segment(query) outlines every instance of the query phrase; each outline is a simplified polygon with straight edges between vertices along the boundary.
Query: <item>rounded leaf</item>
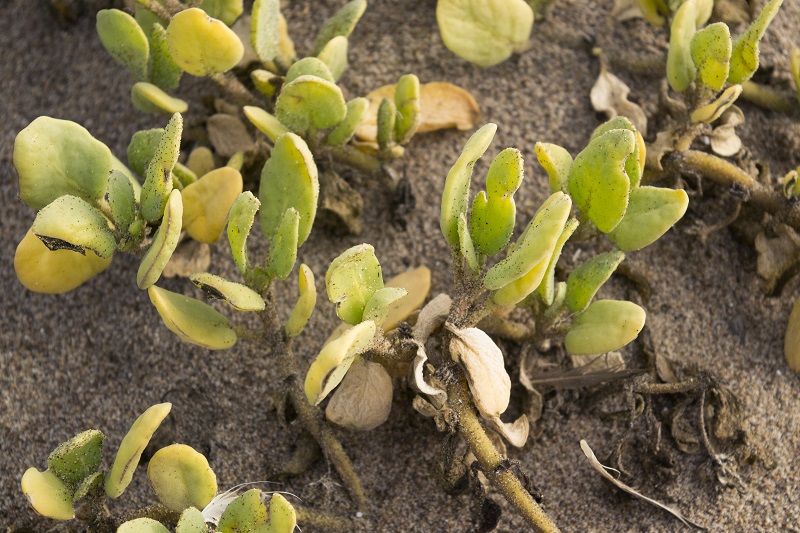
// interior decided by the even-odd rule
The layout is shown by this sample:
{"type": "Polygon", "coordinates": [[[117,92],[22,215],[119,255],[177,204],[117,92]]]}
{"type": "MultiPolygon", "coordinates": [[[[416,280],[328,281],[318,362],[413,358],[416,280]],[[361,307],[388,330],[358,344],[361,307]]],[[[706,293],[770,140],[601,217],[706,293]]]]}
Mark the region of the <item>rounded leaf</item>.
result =
{"type": "Polygon", "coordinates": [[[110,208],[112,220],[119,230],[126,231],[133,222],[135,218],[136,210],[136,199],[134,189],[129,178],[119,170],[114,170],[109,174],[108,188],[105,196],[110,208]]]}
{"type": "Polygon", "coordinates": [[[348,37],[353,30],[366,9],[367,5],[366,0],[353,0],[341,8],[331,17],[326,21],[319,31],[315,39],[314,48],[314,55],[318,55],[327,43],[338,36],[348,37]]]}
{"type": "Polygon", "coordinates": [[[279,33],[278,29],[280,10],[280,4],[279,0],[257,0],[253,3],[251,22],[251,31],[250,36],[253,49],[262,63],[267,63],[275,59],[279,52],[279,33]]]}
{"type": "Polygon", "coordinates": [[[252,124],[260,131],[265,134],[270,141],[274,143],[280,136],[289,131],[286,127],[282,125],[276,117],[264,110],[258,107],[252,106],[244,106],[243,110],[245,115],[252,124]]]}
{"type": "Polygon", "coordinates": [[[398,115],[395,125],[395,138],[398,143],[403,144],[407,143],[416,132],[421,123],[421,92],[419,80],[414,74],[408,74],[403,76],[398,80],[395,91],[395,104],[398,115]]]}
{"type": "Polygon", "coordinates": [[[161,224],[156,232],[149,249],[142,260],[137,273],[137,284],[140,289],[144,290],[155,284],[169,261],[180,239],[181,227],[181,222],[183,215],[183,205],[180,191],[176,189],[170,194],[161,224]]]}
{"type": "Polygon", "coordinates": [[[203,508],[213,499],[217,491],[217,483],[216,476],[209,466],[207,459],[191,447],[183,444],[172,444],[157,451],[149,461],[147,474],[155,493],[162,504],[170,510],[178,513],[190,507],[203,508]]]}
{"type": "Polygon", "coordinates": [[[96,472],[100,466],[104,434],[97,430],[89,430],[79,434],[62,444],[51,453],[48,459],[48,468],[69,486],[75,487],[88,477],[96,472]]]}
{"type": "Polygon", "coordinates": [[[565,301],[571,312],[578,313],[584,311],[600,288],[610,277],[624,258],[624,254],[619,251],[613,251],[600,254],[583,263],[573,270],[568,277],[565,301]]]}
{"type": "Polygon", "coordinates": [[[527,1],[521,0],[438,0],[436,14],[442,39],[446,47],[460,57],[482,67],[493,66],[509,58],[512,53],[524,50],[530,35],[534,19],[534,13],[527,1]]]}
{"type": "Polygon", "coordinates": [[[218,533],[237,533],[255,531],[257,526],[265,523],[267,518],[267,510],[261,499],[262,495],[262,491],[258,489],[250,489],[231,502],[226,508],[220,518],[216,529],[218,533]]]}
{"type": "Polygon", "coordinates": [[[407,295],[407,291],[403,288],[399,287],[385,287],[376,291],[369,299],[364,309],[363,316],[363,320],[374,320],[378,325],[382,326],[383,320],[386,316],[391,305],[403,298],[407,295]]]}
{"type": "Polygon", "coordinates": [[[561,191],[566,192],[569,174],[573,161],[572,157],[566,149],[554,144],[537,142],[535,146],[535,151],[539,162],[548,174],[551,194],[561,191]]]}
{"type": "Polygon", "coordinates": [[[184,101],[180,99],[172,97],[157,86],[153,84],[145,82],[139,82],[134,84],[131,90],[131,99],[134,107],[146,113],[166,113],[170,114],[187,112],[188,104],[184,101]]]}
{"type": "Polygon", "coordinates": [[[108,175],[113,166],[111,152],[103,143],[97,140],[83,127],[73,122],[46,117],[39,117],[17,135],[14,145],[13,162],[19,176],[20,199],[34,209],[41,209],[61,196],[70,195],[89,201],[102,198],[106,190],[108,175]]]}
{"type": "Polygon", "coordinates": [[[72,492],[63,481],[50,470],[41,472],[34,468],[29,468],[23,475],[21,482],[21,488],[29,502],[36,512],[46,517],[61,520],[69,520],[74,518],[72,492]]]}
{"type": "Polygon", "coordinates": [[[117,529],[117,533],[170,533],[170,531],[162,524],[156,520],[144,517],[128,521],[124,523],[117,529]]]}
{"type": "Polygon", "coordinates": [[[335,82],[333,75],[325,62],[315,57],[306,57],[292,64],[286,73],[284,83],[286,84],[290,83],[299,77],[305,75],[315,76],[324,80],[331,82],[335,82]]]}
{"type": "Polygon", "coordinates": [[[269,512],[269,524],[268,533],[292,533],[297,525],[297,519],[295,510],[285,497],[278,493],[273,493],[270,499],[269,512]]]}
{"type": "Polygon", "coordinates": [[[136,419],[120,444],[111,469],[105,479],[105,493],[112,498],[118,498],[129,485],[142,453],[149,442],[153,434],[170,411],[172,407],[171,403],[163,403],[152,406],[136,419]]]}
{"type": "Polygon", "coordinates": [[[698,70],[698,78],[701,83],[715,91],[721,90],[728,78],[732,48],[732,43],[729,28],[724,22],[718,22],[700,30],[693,36],[690,46],[692,59],[698,70]]]}
{"type": "Polygon", "coordinates": [[[243,0],[202,0],[199,7],[211,17],[218,19],[225,23],[226,25],[231,26],[242,13],[244,9],[243,0]]]}
{"type": "Polygon", "coordinates": [[[609,234],[609,238],[623,251],[631,251],[638,250],[654,242],[670,229],[685,213],[689,202],[689,198],[685,191],[654,187],[641,187],[631,193],[630,202],[625,216],[617,227],[609,234]]]}
{"type": "Polygon", "coordinates": [[[166,327],[172,331],[184,341],[211,349],[226,349],[232,347],[237,341],[236,333],[224,316],[205,303],[158,287],[154,285],[147,290],[151,301],[158,311],[166,327]]]}
{"type": "Polygon", "coordinates": [[[210,17],[200,8],[189,8],[174,15],[167,29],[167,42],[170,53],[175,61],[183,70],[195,76],[206,76],[227,71],[239,63],[244,53],[244,47],[237,34],[221,21],[210,17]]]}
{"type": "Polygon", "coordinates": [[[341,89],[334,83],[316,76],[308,75],[301,75],[290,83],[284,85],[275,104],[275,113],[280,122],[295,133],[305,134],[311,129],[325,129],[334,127],[346,117],[347,111],[346,104],[341,89]]]}
{"type": "Polygon", "coordinates": [[[383,284],[381,267],[375,255],[373,246],[367,244],[363,244],[352,247],[333,260],[327,271],[325,280],[328,298],[336,305],[336,313],[341,319],[350,324],[357,324],[361,322],[366,304],[375,292],[383,288],[383,284]]]}
{"type": "Polygon", "coordinates": [[[177,524],[176,527],[175,533],[207,533],[207,527],[204,516],[200,510],[193,507],[189,507],[182,512],[177,524]]]}
{"type": "Polygon", "coordinates": [[[369,431],[381,425],[388,419],[391,409],[393,390],[392,379],[384,368],[380,364],[366,361],[359,357],[350,367],[343,380],[331,397],[325,412],[327,419],[335,424],[352,430],[369,431]]]}
{"type": "Polygon", "coordinates": [[[342,75],[347,68],[348,64],[348,41],[347,37],[339,35],[330,40],[318,54],[318,59],[325,63],[332,77],[332,81],[337,81],[342,75]]]}
{"type": "Polygon", "coordinates": [[[150,51],[148,81],[165,91],[174,90],[178,88],[183,71],[175,62],[169,52],[166,36],[166,29],[160,24],[152,24],[150,27],[150,51]]]}
{"type": "Polygon", "coordinates": [[[187,233],[197,241],[209,243],[216,242],[222,234],[227,222],[230,209],[243,190],[243,180],[240,172],[230,167],[221,167],[206,174],[200,179],[184,188],[182,192],[183,206],[182,224],[187,233]]]}
{"type": "Polygon", "coordinates": [[[483,416],[489,418],[497,417],[506,410],[510,401],[511,385],[511,380],[505,368],[503,354],[491,338],[484,332],[477,328],[468,328],[464,329],[451,329],[454,335],[450,343],[450,352],[453,359],[459,362],[465,367],[468,383],[476,406],[483,416]]]}
{"type": "Polygon", "coordinates": [[[241,284],[229,281],[221,277],[208,273],[197,273],[190,276],[190,280],[210,298],[223,300],[234,308],[241,311],[260,311],[265,309],[265,303],[262,297],[258,293],[246,286],[241,284]]]}
{"type": "Polygon", "coordinates": [[[336,126],[328,135],[325,140],[328,144],[336,146],[342,145],[349,141],[355,133],[357,128],[369,106],[369,101],[365,98],[360,97],[349,101],[347,104],[347,113],[345,119],[336,126]]]}
{"type": "Polygon", "coordinates": [[[513,231],[516,218],[516,207],[513,196],[521,184],[524,176],[524,163],[520,151],[508,147],[495,157],[490,166],[486,181],[486,193],[478,195],[474,201],[470,223],[470,232],[475,249],[485,255],[497,254],[507,246],[513,231]]]}
{"type": "Polygon", "coordinates": [[[124,66],[139,80],[146,79],[148,67],[149,51],[149,42],[145,33],[133,17],[119,9],[104,9],[97,12],[96,21],[96,29],[103,45],[115,61],[124,66]]]}
{"type": "Polygon", "coordinates": [[[254,222],[255,216],[260,206],[260,202],[250,191],[246,191],[239,196],[234,202],[229,211],[228,216],[227,234],[233,259],[242,275],[246,275],[249,271],[250,267],[247,249],[247,240],[254,222]]]}
{"type": "Polygon", "coordinates": [[[555,273],[555,269],[564,246],[569,239],[576,230],[579,224],[578,220],[573,218],[568,221],[557,241],[550,259],[543,279],[538,288],[538,292],[545,304],[549,306],[553,304],[556,292],[555,273]]]}
{"type": "Polygon", "coordinates": [[[105,270],[111,263],[112,257],[102,258],[90,250],[84,255],[71,250],[50,250],[30,229],[17,247],[14,258],[14,268],[18,279],[27,289],[37,293],[56,294],[67,292],[76,288],[91,278],[105,270]]]}
{"type": "Polygon", "coordinates": [[[590,355],[606,353],[620,349],[636,338],[644,325],[646,316],[644,310],[636,304],[627,301],[607,300],[600,300],[589,305],[586,310],[577,316],[571,326],[565,338],[565,347],[570,355],[590,355]]]}
{"type": "Polygon", "coordinates": [[[99,257],[110,258],[116,248],[116,241],[113,234],[109,229],[108,222],[102,214],[83,199],[73,196],[66,195],[58,198],[39,212],[32,226],[31,231],[44,242],[46,246],[52,250],[68,249],[83,254],[88,250],[94,251],[99,257]]]}

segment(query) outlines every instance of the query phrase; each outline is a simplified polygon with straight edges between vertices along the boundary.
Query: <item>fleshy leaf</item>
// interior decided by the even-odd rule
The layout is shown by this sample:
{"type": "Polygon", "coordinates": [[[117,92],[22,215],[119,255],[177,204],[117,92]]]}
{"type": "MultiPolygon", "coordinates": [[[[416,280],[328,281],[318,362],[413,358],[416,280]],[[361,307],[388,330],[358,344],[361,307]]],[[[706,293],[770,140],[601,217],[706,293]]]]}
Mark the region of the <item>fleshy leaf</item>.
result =
{"type": "Polygon", "coordinates": [[[575,231],[579,224],[578,220],[573,218],[567,221],[563,230],[556,243],[543,279],[538,288],[538,292],[545,304],[549,306],[554,303],[555,295],[555,269],[561,254],[563,247],[575,231]]]}
{"type": "Polygon", "coordinates": [[[641,187],[631,193],[630,202],[625,216],[618,226],[609,234],[609,238],[623,251],[631,251],[638,250],[650,244],[659,238],[675,224],[683,215],[687,209],[689,200],[686,192],[680,189],[675,190],[666,188],[648,187],[641,187]]]}
{"type": "Polygon", "coordinates": [[[182,191],[183,205],[183,215],[182,219],[183,229],[193,238],[201,242],[212,243],[217,241],[224,231],[230,209],[235,201],[242,192],[243,186],[243,180],[241,175],[237,170],[226,166],[212,171],[188,186],[182,191]]]}
{"type": "Polygon", "coordinates": [[[270,141],[275,143],[278,137],[289,131],[286,127],[282,125],[278,119],[274,116],[261,108],[253,106],[244,106],[243,110],[245,115],[252,124],[260,131],[265,134],[270,141]]]}
{"type": "Polygon", "coordinates": [[[301,333],[310,318],[316,304],[317,295],[313,273],[307,265],[301,264],[298,271],[299,281],[299,297],[285,325],[285,331],[288,337],[296,337],[301,333]]]}
{"type": "Polygon", "coordinates": [[[741,85],[734,85],[725,90],[717,99],[710,103],[695,110],[691,115],[691,119],[693,123],[710,123],[716,120],[729,108],[733,105],[741,94],[743,89],[741,85]]]}
{"type": "Polygon", "coordinates": [[[112,156],[110,150],[101,142],[92,137],[86,129],[73,122],[43,116],[36,119],[18,134],[14,142],[13,162],[19,175],[20,198],[29,206],[35,209],[41,209],[63,195],[76,196],[88,201],[101,199],[106,190],[108,174],[112,168],[112,156]]]}
{"type": "Polygon", "coordinates": [[[217,491],[217,481],[216,476],[210,467],[206,457],[191,447],[183,444],[172,444],[157,451],[150,460],[148,465],[147,474],[154,491],[162,504],[171,511],[178,513],[190,507],[203,508],[213,499],[217,491]]]}
{"type": "Polygon", "coordinates": [[[237,34],[221,21],[211,18],[200,8],[188,8],[174,15],[167,29],[167,43],[171,56],[182,69],[194,76],[206,76],[227,71],[234,67],[241,59],[244,53],[244,47],[237,34]]]}
{"type": "Polygon", "coordinates": [[[461,256],[465,259],[468,266],[473,272],[479,272],[480,268],[478,257],[473,244],[472,238],[469,231],[469,224],[466,218],[466,214],[462,213],[459,217],[458,225],[459,239],[459,245],[458,249],[461,256]]]}
{"type": "Polygon", "coordinates": [[[177,162],[180,151],[180,145],[183,126],[183,120],[180,114],[176,113],[172,117],[161,135],[152,157],[149,161],[145,173],[145,180],[142,188],[141,199],[141,212],[146,221],[153,222],[159,220],[162,216],[169,196],[173,187],[172,170],[177,162]]]}
{"type": "Polygon", "coordinates": [[[130,15],[118,9],[105,9],[97,12],[96,21],[96,29],[103,45],[115,61],[124,66],[139,80],[143,80],[147,78],[149,52],[149,42],[145,33],[134,18],[130,15]]]}
{"type": "Polygon", "coordinates": [[[366,244],[351,247],[332,261],[326,275],[327,296],[336,306],[336,313],[341,319],[350,324],[357,324],[362,321],[365,306],[374,293],[383,287],[381,267],[375,255],[373,246],[366,244]]]}
{"type": "Polygon", "coordinates": [[[148,70],[148,81],[166,91],[173,90],[178,87],[183,70],[175,62],[169,52],[166,36],[166,30],[161,24],[153,24],[150,33],[150,52],[148,70]]]}
{"type": "Polygon", "coordinates": [[[634,124],[627,118],[623,116],[617,116],[598,126],[593,132],[590,138],[590,142],[610,131],[618,129],[628,130],[634,133],[635,139],[635,146],[632,156],[628,158],[625,164],[625,170],[630,180],[632,190],[639,186],[644,169],[646,157],[646,146],[643,137],[637,130],[634,124]]]}
{"type": "Polygon", "coordinates": [[[38,293],[55,294],[67,292],[76,288],[85,282],[106,269],[111,262],[111,256],[105,259],[98,256],[90,249],[85,255],[69,250],[50,250],[30,229],[17,247],[14,258],[14,268],[18,279],[27,289],[38,293]]]}
{"type": "Polygon", "coordinates": [[[163,127],[138,131],[134,133],[127,148],[127,156],[128,164],[135,173],[140,176],[144,176],[148,165],[155,154],[164,131],[163,127]]]}
{"type": "Polygon", "coordinates": [[[497,129],[497,125],[490,122],[475,132],[467,142],[461,154],[448,173],[442,195],[440,226],[446,240],[452,248],[457,249],[459,245],[459,235],[458,228],[459,218],[467,213],[470,181],[473,167],[475,163],[485,152],[492,140],[497,129]]]}
{"type": "Polygon", "coordinates": [[[314,45],[314,55],[318,55],[329,41],[338,36],[348,37],[353,30],[366,9],[367,5],[366,0],[353,0],[341,8],[332,16],[326,21],[317,34],[314,45]]]}
{"type": "Polygon", "coordinates": [[[324,346],[310,367],[306,376],[304,387],[307,399],[310,403],[317,405],[340,383],[354,358],[365,350],[371,343],[377,329],[376,324],[372,321],[364,321],[349,329],[337,338],[324,346]]]}
{"type": "Polygon", "coordinates": [[[369,299],[364,309],[363,316],[363,320],[374,320],[380,327],[384,319],[387,315],[390,306],[407,295],[407,291],[403,288],[399,287],[385,287],[376,291],[369,299]]]}
{"type": "Polygon", "coordinates": [[[691,42],[696,30],[697,9],[695,0],[687,0],[678,9],[673,18],[670,33],[670,42],[667,60],[667,78],[672,89],[678,92],[685,92],[696,77],[697,70],[692,59],[691,48],[691,42]]]}
{"type": "Polygon", "coordinates": [[[126,231],[135,219],[136,201],[134,190],[129,178],[119,171],[115,170],[110,173],[108,181],[108,188],[106,194],[106,199],[110,207],[112,220],[119,230],[126,231]]]}
{"type": "Polygon", "coordinates": [[[691,40],[691,57],[698,70],[698,80],[706,86],[716,91],[721,90],[728,78],[732,48],[732,43],[729,28],[725,23],[720,22],[710,25],[698,31],[691,40]]]}
{"type": "Polygon", "coordinates": [[[117,530],[117,533],[170,533],[169,529],[159,522],[151,518],[144,517],[124,522],[117,530]]]}
{"type": "Polygon", "coordinates": [[[306,57],[295,62],[288,70],[285,77],[284,83],[288,84],[301,76],[307,75],[314,76],[333,83],[335,79],[326,63],[315,57],[306,57]]]}
{"type": "Polygon", "coordinates": [[[489,168],[486,181],[486,193],[479,194],[474,200],[470,222],[470,232],[474,246],[483,255],[497,254],[505,248],[512,235],[516,218],[516,207],[513,196],[520,186],[524,176],[524,162],[518,149],[507,148],[495,157],[489,168]]]}
{"type": "Polygon", "coordinates": [[[72,505],[73,501],[71,491],[52,471],[48,470],[41,472],[34,468],[29,468],[23,475],[21,481],[21,488],[29,502],[36,512],[46,517],[61,520],[69,520],[75,517],[72,505]]]}
{"type": "Polygon", "coordinates": [[[493,302],[500,306],[513,305],[519,303],[540,286],[548,269],[551,256],[548,254],[531,268],[527,273],[503,286],[492,295],[493,302]]]}
{"type": "Polygon", "coordinates": [[[104,471],[97,471],[88,476],[78,484],[73,497],[73,501],[76,502],[82,500],[91,494],[99,493],[102,489],[104,478],[104,471]]]}
{"type": "Polygon", "coordinates": [[[297,525],[297,519],[295,510],[285,497],[278,493],[273,493],[270,499],[269,512],[269,521],[267,530],[262,533],[292,533],[297,525]]]}
{"type": "Polygon", "coordinates": [[[574,320],[565,338],[565,347],[570,355],[581,355],[600,354],[620,349],[636,338],[644,325],[646,316],[644,310],[636,304],[627,301],[601,300],[591,304],[579,315],[574,320]]]}
{"type": "Polygon", "coordinates": [[[359,357],[350,367],[339,386],[333,394],[325,411],[326,418],[335,424],[352,430],[369,431],[381,425],[388,419],[391,409],[393,390],[392,379],[384,368],[380,364],[366,361],[359,357]]]}
{"type": "Polygon", "coordinates": [[[397,143],[402,144],[407,143],[416,132],[421,123],[420,85],[419,80],[414,74],[408,74],[401,77],[398,81],[395,91],[395,104],[398,115],[395,125],[395,138],[397,143]]]}
{"type": "Polygon", "coordinates": [[[172,403],[163,403],[152,406],[136,419],[121,442],[112,466],[105,479],[105,492],[111,498],[116,498],[120,496],[130,483],[134,472],[139,462],[142,453],[149,442],[153,434],[170,411],[172,403]]]}
{"type": "Polygon", "coordinates": [[[446,47],[460,57],[482,67],[493,66],[509,58],[512,53],[524,50],[530,35],[534,19],[534,13],[527,1],[519,0],[438,0],[436,14],[442,39],[446,47]]]}
{"type": "Polygon", "coordinates": [[[262,491],[258,489],[250,489],[231,502],[226,508],[219,520],[217,527],[218,533],[228,533],[255,532],[258,525],[266,524],[267,514],[267,510],[265,505],[261,502],[262,491]]]}
{"type": "Polygon", "coordinates": [[[422,306],[430,290],[431,282],[431,272],[427,267],[423,266],[399,274],[386,282],[384,287],[396,287],[406,289],[407,295],[396,301],[389,306],[382,326],[385,331],[389,331],[397,327],[400,323],[408,318],[411,314],[422,306]]]}
{"type": "Polygon", "coordinates": [[[152,285],[148,290],[151,301],[158,311],[166,327],[185,341],[194,344],[211,349],[226,349],[232,347],[237,341],[236,333],[224,316],[205,303],[152,285]]]}
{"type": "Polygon", "coordinates": [[[229,281],[221,277],[208,273],[197,273],[190,276],[191,281],[199,288],[210,298],[222,300],[236,309],[242,311],[260,311],[265,309],[265,303],[262,297],[258,293],[246,286],[241,284],[229,281]]]}
{"type": "Polygon", "coordinates": [[[279,0],[256,0],[253,5],[251,23],[251,42],[253,49],[260,60],[265,63],[273,60],[279,54],[279,37],[278,28],[280,9],[280,4],[279,0]]]}
{"type": "Polygon", "coordinates": [[[365,98],[359,97],[347,102],[347,113],[345,119],[340,122],[328,135],[325,140],[328,144],[336,146],[342,145],[346,143],[352,138],[356,131],[362,118],[369,107],[369,101],[365,98]]]}
{"type": "Polygon", "coordinates": [[[565,301],[570,311],[574,313],[580,313],[586,309],[599,289],[610,277],[624,258],[624,254],[619,251],[613,251],[600,254],[586,261],[573,270],[568,277],[565,301]]]}
{"type": "Polygon", "coordinates": [[[297,210],[300,216],[298,235],[298,247],[304,243],[310,233],[315,218],[319,193],[319,183],[317,169],[313,157],[306,144],[300,137],[292,133],[287,133],[278,138],[262,171],[259,192],[259,198],[262,205],[260,216],[263,234],[268,239],[272,239],[278,229],[286,210],[291,207],[297,210]]]}
{"type": "Polygon", "coordinates": [[[141,111],[147,113],[184,113],[188,108],[188,104],[182,100],[171,96],[155,85],[147,82],[139,82],[134,84],[131,90],[131,99],[134,106],[141,111]]]}
{"type": "Polygon", "coordinates": [[[569,172],[573,163],[573,159],[567,150],[555,144],[537,142],[535,146],[535,150],[539,162],[548,174],[551,195],[560,191],[567,192],[569,172]]]}
{"type": "Polygon", "coordinates": [[[56,475],[70,487],[77,487],[83,480],[96,472],[100,466],[104,436],[102,432],[95,430],[89,430],[81,433],[62,444],[51,453],[48,459],[48,469],[56,475]]]}
{"type": "Polygon", "coordinates": [[[327,43],[319,53],[317,57],[326,64],[333,78],[333,81],[338,81],[348,66],[348,48],[349,44],[346,36],[336,36],[327,43]]]}
{"type": "Polygon", "coordinates": [[[169,198],[162,221],[147,252],[141,262],[137,274],[137,285],[143,290],[148,288],[157,282],[161,274],[176,248],[180,238],[183,209],[180,190],[173,190],[169,198]]]}
{"type": "Polygon", "coordinates": [[[84,200],[78,197],[66,195],[59,198],[44,208],[40,210],[31,228],[32,232],[44,242],[46,246],[52,250],[67,249],[83,254],[88,250],[94,251],[99,257],[110,258],[116,249],[116,243],[113,233],[109,230],[108,222],[100,212],[84,200]]]}
{"type": "Polygon", "coordinates": [[[325,129],[334,127],[346,117],[347,109],[341,89],[333,83],[316,76],[304,75],[283,86],[275,106],[275,114],[281,123],[297,134],[305,134],[311,129],[325,129]]]}
{"type": "Polygon", "coordinates": [[[231,26],[244,11],[243,0],[202,0],[199,7],[211,17],[218,19],[225,23],[227,26],[231,26]]]}
{"type": "Polygon", "coordinates": [[[589,144],[575,159],[570,171],[568,182],[569,193],[578,209],[595,224],[601,232],[608,233],[621,221],[627,209],[631,180],[626,171],[626,163],[634,153],[637,143],[635,134],[631,130],[617,129],[603,134],[591,140],[589,144]]]}
{"type": "Polygon", "coordinates": [[[769,25],[781,6],[783,0],[771,0],[763,9],[759,15],[742,35],[737,38],[733,44],[731,56],[729,73],[727,81],[732,84],[739,84],[751,78],[758,68],[759,64],[759,44],[769,25]]]}
{"type": "Polygon", "coordinates": [[[246,191],[239,196],[234,202],[229,211],[228,216],[227,234],[233,259],[242,275],[247,275],[250,269],[247,248],[247,241],[257,212],[260,206],[260,202],[250,191],[246,191]]]}
{"type": "Polygon", "coordinates": [[[298,242],[298,235],[300,220],[299,212],[295,209],[290,207],[285,212],[280,225],[272,239],[267,268],[270,275],[274,276],[281,280],[286,279],[293,268],[297,258],[298,242]]]}
{"type": "Polygon", "coordinates": [[[189,507],[182,512],[176,527],[175,533],[207,533],[207,528],[205,520],[202,513],[199,509],[193,507],[189,507]]]}
{"type": "Polygon", "coordinates": [[[381,103],[378,110],[377,125],[377,139],[379,150],[386,150],[394,144],[394,129],[397,116],[397,110],[393,101],[385,98],[381,103]]]}
{"type": "Polygon", "coordinates": [[[186,165],[199,179],[215,168],[215,164],[213,152],[207,146],[199,146],[191,151],[186,162],[186,165]]]}

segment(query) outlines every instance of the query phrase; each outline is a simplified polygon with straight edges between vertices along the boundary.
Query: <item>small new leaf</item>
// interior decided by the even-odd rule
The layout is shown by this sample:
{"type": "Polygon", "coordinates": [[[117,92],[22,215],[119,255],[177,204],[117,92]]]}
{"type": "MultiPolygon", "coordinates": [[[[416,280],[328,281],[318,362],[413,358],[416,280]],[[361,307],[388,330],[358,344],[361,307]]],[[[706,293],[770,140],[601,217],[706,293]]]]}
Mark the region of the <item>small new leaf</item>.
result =
{"type": "Polygon", "coordinates": [[[103,45],[114,60],[125,67],[134,75],[137,80],[147,80],[148,63],[150,48],[148,39],[145,33],[133,17],[118,9],[105,9],[97,12],[96,23],[96,29],[103,45]]]}

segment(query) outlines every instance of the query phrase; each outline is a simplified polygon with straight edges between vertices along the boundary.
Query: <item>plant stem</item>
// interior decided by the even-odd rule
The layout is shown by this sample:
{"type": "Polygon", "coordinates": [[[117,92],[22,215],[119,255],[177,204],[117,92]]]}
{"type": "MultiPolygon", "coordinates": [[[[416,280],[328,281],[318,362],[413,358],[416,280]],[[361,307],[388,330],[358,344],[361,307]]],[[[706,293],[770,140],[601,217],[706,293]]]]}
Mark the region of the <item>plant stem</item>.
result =
{"type": "Polygon", "coordinates": [[[170,21],[172,14],[161,4],[155,0],[136,0],[137,3],[155,14],[160,18],[165,21],[170,21]]]}
{"type": "Polygon", "coordinates": [[[458,416],[458,430],[465,439],[480,465],[481,469],[491,483],[507,500],[535,531],[542,533],[555,533],[559,531],[557,527],[516,477],[511,470],[503,466],[503,457],[496,449],[486,433],[468,395],[466,382],[463,378],[448,387],[448,404],[458,416]]]}
{"type": "Polygon", "coordinates": [[[342,163],[355,167],[368,174],[376,176],[380,176],[384,174],[380,160],[347,144],[330,149],[330,153],[334,159],[342,163]]]}
{"type": "Polygon", "coordinates": [[[242,105],[257,105],[261,103],[259,99],[252,93],[230,72],[212,74],[211,79],[236,103],[242,105]]]}
{"type": "Polygon", "coordinates": [[[746,81],[742,83],[742,98],[751,102],[764,108],[789,114],[793,114],[798,108],[797,103],[784,97],[782,94],[770,87],[750,81],[746,81]]]}
{"type": "Polygon", "coordinates": [[[355,525],[351,519],[333,514],[318,511],[304,507],[294,506],[297,516],[297,521],[299,526],[317,531],[324,531],[339,532],[352,531],[355,525]]]}

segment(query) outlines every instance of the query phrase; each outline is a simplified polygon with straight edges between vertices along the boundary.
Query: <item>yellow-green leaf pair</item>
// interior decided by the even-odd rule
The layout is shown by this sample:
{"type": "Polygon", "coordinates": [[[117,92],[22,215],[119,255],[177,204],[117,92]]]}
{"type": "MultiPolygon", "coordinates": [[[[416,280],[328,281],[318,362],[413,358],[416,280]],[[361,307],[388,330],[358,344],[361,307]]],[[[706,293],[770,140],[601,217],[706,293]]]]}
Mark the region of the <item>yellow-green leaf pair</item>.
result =
{"type": "Polygon", "coordinates": [[[371,298],[379,291],[384,288],[381,267],[375,255],[373,246],[366,244],[362,244],[349,249],[333,260],[326,274],[326,284],[328,297],[336,306],[337,315],[344,321],[353,325],[358,324],[364,320],[364,315],[371,298]]]}
{"type": "Polygon", "coordinates": [[[250,489],[231,502],[225,509],[219,520],[216,530],[220,533],[238,533],[242,532],[259,533],[292,533],[296,525],[296,512],[289,502],[282,495],[275,493],[270,497],[269,511],[261,500],[265,495],[260,489],[250,489]]]}

